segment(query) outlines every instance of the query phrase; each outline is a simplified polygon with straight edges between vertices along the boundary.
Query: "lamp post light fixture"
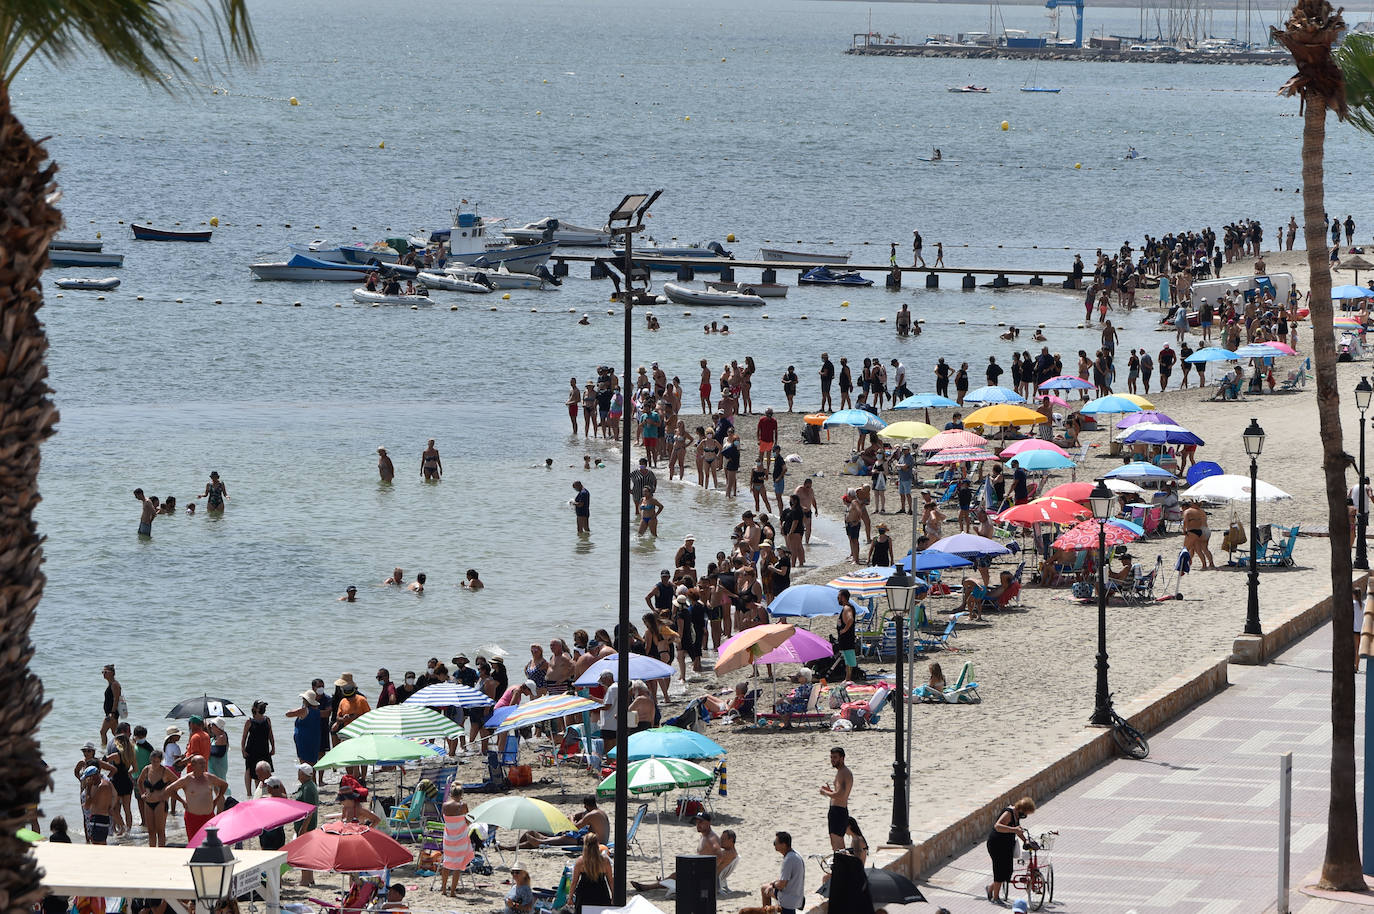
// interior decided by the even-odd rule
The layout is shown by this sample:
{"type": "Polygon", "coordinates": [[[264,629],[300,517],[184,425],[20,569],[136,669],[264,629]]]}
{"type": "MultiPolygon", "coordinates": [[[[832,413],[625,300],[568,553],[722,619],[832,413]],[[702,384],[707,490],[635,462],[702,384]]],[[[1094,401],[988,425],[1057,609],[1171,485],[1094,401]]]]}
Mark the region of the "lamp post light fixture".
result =
{"type": "Polygon", "coordinates": [[[1098,726],[1111,726],[1113,722],[1111,694],[1108,689],[1108,657],[1106,643],[1106,609],[1107,605],[1105,528],[1107,520],[1112,516],[1114,496],[1102,480],[1098,480],[1088,499],[1090,509],[1099,526],[1097,562],[1098,626],[1098,649],[1096,657],[1096,680],[1095,707],[1089,723],[1098,726]]]}
{"type": "Polygon", "coordinates": [[[187,865],[190,869],[199,911],[212,912],[221,900],[229,897],[232,889],[233,872],[237,862],[230,847],[220,842],[217,826],[206,826],[204,841],[194,851],[187,865]]]}
{"type": "MultiPolygon", "coordinates": [[[[912,842],[909,827],[909,773],[904,750],[904,733],[903,708],[898,708],[895,715],[893,779],[893,799],[891,825],[888,840],[891,845],[909,846],[912,842]]],[[[905,657],[904,626],[912,611],[916,592],[915,579],[899,568],[887,579],[885,587],[889,609],[893,613],[896,635],[896,689],[899,696],[904,693],[903,664],[905,657]]],[[[907,695],[908,702],[912,699],[907,695]]]]}
{"type": "Polygon", "coordinates": [[[1257,547],[1257,460],[1263,449],[1265,433],[1253,417],[1250,424],[1243,433],[1244,448],[1250,459],[1251,492],[1250,497],[1250,559],[1249,563],[1247,611],[1244,631],[1245,635],[1263,635],[1259,613],[1257,547]]]}
{"type": "Polygon", "coordinates": [[[1369,516],[1369,504],[1367,494],[1367,481],[1365,457],[1366,450],[1365,445],[1366,415],[1374,390],[1367,377],[1362,377],[1354,392],[1355,402],[1360,415],[1360,437],[1358,499],[1356,505],[1358,517],[1356,548],[1353,567],[1360,570],[1369,570],[1369,565],[1367,550],[1367,532],[1369,516]]]}

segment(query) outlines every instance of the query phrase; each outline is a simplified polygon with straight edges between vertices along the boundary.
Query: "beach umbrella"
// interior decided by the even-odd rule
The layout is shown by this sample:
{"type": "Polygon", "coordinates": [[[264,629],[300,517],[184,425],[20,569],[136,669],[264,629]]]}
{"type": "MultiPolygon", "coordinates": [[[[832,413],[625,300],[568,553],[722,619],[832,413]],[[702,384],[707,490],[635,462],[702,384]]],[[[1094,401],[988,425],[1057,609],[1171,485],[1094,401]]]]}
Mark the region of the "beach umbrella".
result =
{"type": "Polygon", "coordinates": [[[495,730],[502,722],[519,708],[519,704],[512,704],[503,706],[498,708],[494,708],[483,724],[483,727],[488,730],[495,730]]]}
{"type": "Polygon", "coordinates": [[[443,715],[426,707],[409,704],[399,704],[377,708],[365,713],[338,731],[341,736],[351,738],[372,735],[399,737],[407,739],[422,740],[445,738],[457,739],[464,731],[462,727],[443,715]]]}
{"type": "Polygon", "coordinates": [[[887,566],[877,566],[848,572],[828,582],[828,586],[839,589],[848,589],[852,596],[870,597],[884,595],[886,580],[895,572],[895,568],[887,566]]]}
{"type": "Polygon", "coordinates": [[[919,903],[927,901],[917,886],[907,877],[899,873],[873,867],[868,867],[865,874],[868,884],[868,894],[874,908],[887,905],[919,903]]]}
{"type": "Polygon", "coordinates": [[[1056,395],[1042,394],[1042,399],[1047,400],[1052,404],[1068,409],[1071,405],[1066,400],[1056,395]]]}
{"type": "Polygon", "coordinates": [[[1259,345],[1262,345],[1271,348],[1284,355],[1296,355],[1297,351],[1287,344],[1277,341],[1267,341],[1259,345]]]}
{"type": "MultiPolygon", "coordinates": [[[[1066,531],[1053,541],[1052,548],[1075,551],[1098,548],[1099,541],[1099,529],[1097,520],[1088,520],[1066,531]]],[[[1110,523],[1105,523],[1105,543],[1108,548],[1127,544],[1138,539],[1139,535],[1124,527],[1110,523]]]]}
{"type": "Polygon", "coordinates": [[[1049,379],[1041,383],[1037,388],[1042,391],[1059,390],[1095,390],[1095,385],[1084,379],[1074,376],[1065,376],[1061,375],[1049,379]]]}
{"type": "Polygon", "coordinates": [[[1073,524],[1091,515],[1091,511],[1082,505],[1066,498],[1042,497],[1021,505],[1015,505],[998,515],[998,521],[1025,526],[1029,526],[1038,523],[1050,523],[1062,525],[1073,524]]]}
{"type": "Polygon", "coordinates": [[[1038,411],[1012,403],[1001,403],[979,408],[964,418],[965,425],[995,426],[1030,425],[1045,423],[1046,418],[1038,411]]]}
{"type": "Polygon", "coordinates": [[[1109,525],[1113,525],[1132,533],[1139,537],[1145,536],[1145,532],[1143,526],[1127,519],[1118,517],[1112,517],[1105,522],[1109,525]]]}
{"type": "Polygon", "coordinates": [[[1221,466],[1214,462],[1204,461],[1195,464],[1188,469],[1186,475],[1186,481],[1191,486],[1208,477],[1222,475],[1224,472],[1221,466]]]}
{"type": "Polygon", "coordinates": [[[1103,484],[1111,491],[1116,494],[1145,494],[1146,490],[1126,479],[1111,477],[1104,477],[1102,480],[1103,484]]]}
{"type": "Polygon", "coordinates": [[[409,705],[417,705],[425,707],[457,707],[470,708],[490,706],[495,700],[477,689],[457,683],[443,682],[427,686],[410,695],[402,704],[409,705]]]}
{"type": "Polygon", "coordinates": [[[959,406],[958,402],[947,397],[930,393],[922,393],[908,397],[895,404],[891,409],[946,408],[959,406]]]}
{"type": "Polygon", "coordinates": [[[1103,479],[1147,479],[1151,478],[1166,479],[1172,479],[1176,478],[1173,473],[1153,464],[1141,461],[1137,461],[1114,468],[1103,475],[1103,479]]]}
{"type": "MultiPolygon", "coordinates": [[[[672,678],[672,666],[657,659],[631,652],[629,656],[629,672],[631,680],[650,680],[672,678]]],[[[618,678],[619,654],[612,654],[598,660],[588,667],[580,677],[573,684],[577,686],[596,686],[602,673],[607,672],[618,678]]]]}
{"type": "Polygon", "coordinates": [[[997,461],[997,455],[980,447],[960,447],[958,448],[947,448],[927,458],[926,463],[935,465],[969,462],[978,462],[997,461]]]}
{"type": "Polygon", "coordinates": [[[1076,466],[1075,462],[1068,456],[1041,449],[1031,449],[1015,455],[1015,459],[1020,467],[1028,471],[1042,471],[1071,468],[1076,466]]]}
{"type": "Polygon", "coordinates": [[[392,736],[376,735],[367,735],[345,740],[325,754],[315,764],[316,769],[371,765],[381,763],[409,761],[438,755],[440,751],[411,740],[392,736]]]}
{"type": "Polygon", "coordinates": [[[1331,289],[1331,297],[1334,299],[1357,299],[1374,297],[1374,289],[1372,289],[1357,285],[1340,285],[1331,289]]]}
{"type": "Polygon", "coordinates": [[[978,447],[986,443],[986,439],[974,432],[963,429],[947,429],[940,432],[920,446],[920,450],[927,452],[934,452],[954,447],[978,447]]]}
{"type": "MultiPolygon", "coordinates": [[[[713,771],[693,762],[674,758],[650,758],[629,764],[627,771],[626,790],[637,795],[650,794],[662,794],[678,788],[706,786],[716,779],[713,771]]],[[[616,792],[617,773],[612,773],[597,786],[597,794],[601,796],[613,796],[616,792]]],[[[656,806],[655,814],[658,837],[660,865],[660,878],[663,878],[663,856],[660,811],[656,806]]]]}
{"type": "Polygon", "coordinates": [[[1133,403],[1138,406],[1143,410],[1150,410],[1154,409],[1154,404],[1146,398],[1137,394],[1127,393],[1114,395],[1119,396],[1133,403]]]}
{"type": "Polygon", "coordinates": [[[1013,390],[999,386],[983,386],[965,394],[965,401],[984,404],[1002,404],[1006,403],[1015,404],[1025,403],[1026,399],[1013,390]]]}
{"type": "Polygon", "coordinates": [[[1053,497],[1062,498],[1081,503],[1086,501],[1090,496],[1095,486],[1090,482],[1071,482],[1058,485],[1045,492],[1045,497],[1053,497]]]}
{"type": "Polygon", "coordinates": [[[48,840],[46,836],[27,827],[23,827],[16,831],[15,836],[20,840],[30,844],[36,844],[48,840]]]}
{"type": "Polygon", "coordinates": [[[886,424],[880,417],[861,409],[845,409],[832,414],[822,423],[824,427],[849,426],[865,432],[874,432],[882,430],[886,424]]]}
{"type": "Polygon", "coordinates": [[[1185,428],[1174,424],[1152,423],[1141,423],[1130,428],[1122,438],[1123,443],[1175,444],[1200,446],[1205,443],[1199,436],[1185,428]]]}
{"type": "Polygon", "coordinates": [[[1005,546],[993,540],[970,533],[957,533],[942,538],[929,546],[929,550],[967,557],[972,555],[991,556],[1008,554],[1010,550],[1005,546]]]}
{"type": "MultiPolygon", "coordinates": [[[[753,666],[787,663],[807,663],[834,655],[834,649],[829,640],[804,629],[798,629],[789,639],[753,661],[753,666]]],[[[740,635],[735,635],[721,643],[721,650],[725,650],[732,641],[740,635]]]]}
{"type": "Polygon", "coordinates": [[[469,817],[473,825],[489,825],[510,830],[536,831],[548,834],[556,834],[574,829],[571,821],[556,807],[542,800],[521,796],[505,796],[486,801],[470,812],[469,817]]]}
{"type": "Polygon", "coordinates": [[[1368,271],[1374,268],[1374,264],[1357,254],[1354,254],[1346,258],[1342,258],[1338,263],[1336,268],[1342,270],[1349,269],[1354,271],[1355,277],[1355,283],[1358,287],[1358,275],[1361,270],[1368,271]]]}
{"type": "MultiPolygon", "coordinates": [[[[1193,498],[1210,501],[1248,501],[1252,496],[1249,476],[1222,474],[1205,477],[1180,494],[1180,498],[1193,498]]],[[[1289,494],[1259,479],[1254,490],[1254,496],[1257,501],[1270,501],[1285,500],[1291,498],[1289,494]]]]}
{"type": "MultiPolygon", "coordinates": [[[[626,743],[627,759],[632,762],[653,757],[683,759],[716,758],[726,754],[726,750],[712,739],[693,730],[670,726],[662,726],[631,734],[626,743]]],[[[614,747],[607,754],[607,758],[615,758],[620,747],[614,747]]]]}
{"type": "Polygon", "coordinates": [[[798,584],[786,588],[771,601],[768,607],[769,614],[776,617],[799,617],[838,616],[841,611],[836,589],[825,585],[809,584],[798,584]]]}
{"type": "Polygon", "coordinates": [[[926,423],[913,421],[901,421],[889,424],[878,433],[879,437],[885,440],[901,441],[922,440],[931,438],[940,433],[938,429],[926,423]]]}
{"type": "Polygon", "coordinates": [[[414,861],[414,852],[383,832],[358,823],[332,822],[304,833],[284,846],[288,864],[301,869],[346,873],[375,871],[401,866],[414,861]]]}
{"type": "Polygon", "coordinates": [[[1140,406],[1120,395],[1109,395],[1089,400],[1080,407],[1079,412],[1086,415],[1094,415],[1102,413],[1134,413],[1143,410],[1140,406]]]}
{"type": "Polygon", "coordinates": [[[1359,319],[1349,316],[1338,316],[1333,319],[1333,325],[1337,327],[1352,328],[1362,330],[1364,329],[1364,323],[1359,319]]]}
{"type": "Polygon", "coordinates": [[[204,841],[207,827],[216,827],[221,841],[226,844],[234,844],[257,836],[270,829],[279,827],[308,817],[316,811],[316,805],[287,798],[268,796],[242,801],[211,818],[188,843],[188,847],[198,847],[204,841]]]}
{"type": "Polygon", "coordinates": [[[1196,363],[1216,361],[1233,361],[1239,358],[1235,352],[1221,347],[1206,347],[1196,351],[1183,361],[1191,363],[1196,363]]]}
{"type": "Polygon", "coordinates": [[[559,719],[602,707],[596,700],[571,694],[562,695],[548,695],[523,704],[501,722],[496,732],[500,734],[545,721],[559,719]]]}
{"type": "Polygon", "coordinates": [[[1004,458],[1009,458],[1025,451],[1038,450],[1050,451],[1067,457],[1069,453],[1053,442],[1037,438],[1027,438],[1013,443],[1001,451],[1000,455],[1004,458]]]}
{"type": "MultiPolygon", "coordinates": [[[[949,568],[966,567],[971,566],[973,562],[961,556],[927,549],[916,554],[915,568],[917,572],[924,572],[937,571],[949,568]]],[[[910,573],[912,565],[910,551],[907,556],[903,557],[898,563],[898,567],[910,573]]]]}
{"type": "Polygon", "coordinates": [[[1235,351],[1237,356],[1241,358],[1274,358],[1278,357],[1279,353],[1265,344],[1255,343],[1243,345],[1235,351]]]}
{"type": "Polygon", "coordinates": [[[1127,415],[1115,424],[1117,429],[1124,429],[1142,423],[1154,423],[1172,425],[1177,424],[1174,420],[1165,414],[1157,411],[1148,409],[1141,412],[1127,415]]]}
{"type": "MultiPolygon", "coordinates": [[[[749,628],[734,641],[728,650],[722,649],[719,653],[714,669],[717,674],[725,673],[752,665],[754,659],[762,656],[786,641],[796,632],[795,625],[784,623],[770,623],[749,628]]],[[[834,603],[834,591],[830,592],[834,603]]]]}
{"type": "Polygon", "coordinates": [[[228,718],[248,716],[231,700],[223,698],[215,698],[204,695],[181,701],[166,715],[166,719],[188,719],[194,715],[206,720],[216,717],[228,718]]]}

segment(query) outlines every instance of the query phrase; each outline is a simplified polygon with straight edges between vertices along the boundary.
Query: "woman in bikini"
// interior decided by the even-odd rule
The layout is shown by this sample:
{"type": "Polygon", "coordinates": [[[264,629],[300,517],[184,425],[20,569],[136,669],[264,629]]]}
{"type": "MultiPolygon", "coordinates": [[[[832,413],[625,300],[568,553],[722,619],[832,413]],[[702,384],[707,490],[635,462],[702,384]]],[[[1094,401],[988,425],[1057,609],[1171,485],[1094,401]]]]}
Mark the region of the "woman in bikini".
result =
{"type": "Polygon", "coordinates": [[[752,377],[757,370],[752,356],[747,356],[745,360],[745,367],[742,373],[736,373],[739,380],[739,386],[742,399],[743,413],[749,415],[752,411],[752,401],[751,397],[752,377]]]}
{"type": "Polygon", "coordinates": [[[597,409],[594,385],[589,381],[585,386],[582,396],[583,419],[584,437],[588,437],[592,432],[597,431],[597,409]]]}
{"type": "Polygon", "coordinates": [[[664,508],[663,504],[657,500],[651,492],[646,491],[637,508],[640,518],[638,530],[638,535],[642,535],[647,532],[652,536],[657,537],[657,530],[658,518],[664,508]]]}
{"type": "Polygon", "coordinates": [[[435,439],[429,439],[426,448],[422,454],[421,471],[423,480],[436,482],[440,480],[442,475],[442,465],[439,452],[435,446],[435,439]]]}
{"type": "MultiPolygon", "coordinates": [[[[677,477],[685,481],[685,459],[688,448],[694,440],[687,431],[684,423],[680,420],[676,423],[669,452],[669,480],[673,480],[675,470],[677,477]]],[[[700,483],[700,465],[698,471],[700,483]]]]}
{"type": "Polygon", "coordinates": [[[546,693],[546,684],[548,680],[549,662],[545,659],[542,646],[537,643],[530,645],[531,660],[524,668],[525,677],[535,683],[538,694],[534,697],[538,697],[546,693]]]}
{"type": "MultiPolygon", "coordinates": [[[[721,444],[712,436],[708,436],[703,440],[702,449],[702,457],[704,465],[704,479],[710,482],[709,488],[719,488],[720,486],[718,474],[721,454],[721,444]]],[[[703,482],[703,488],[707,487],[703,482]]]]}
{"type": "Polygon", "coordinates": [[[146,822],[149,847],[166,847],[165,829],[168,812],[163,789],[177,778],[164,767],[164,756],[161,750],[154,749],[151,753],[149,763],[139,775],[135,783],[140,798],[146,810],[146,822]]]}

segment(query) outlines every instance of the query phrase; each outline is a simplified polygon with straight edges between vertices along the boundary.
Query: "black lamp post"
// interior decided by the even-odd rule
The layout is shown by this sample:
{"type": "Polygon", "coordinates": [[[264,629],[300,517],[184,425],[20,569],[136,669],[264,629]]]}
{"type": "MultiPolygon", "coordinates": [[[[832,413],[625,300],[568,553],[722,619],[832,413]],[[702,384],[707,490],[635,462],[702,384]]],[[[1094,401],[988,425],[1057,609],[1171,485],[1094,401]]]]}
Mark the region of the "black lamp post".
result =
{"type": "Polygon", "coordinates": [[[1108,657],[1106,643],[1106,609],[1107,605],[1105,524],[1112,515],[1114,497],[1103,481],[1098,480],[1088,499],[1090,509],[1099,526],[1099,539],[1097,559],[1098,627],[1098,649],[1096,657],[1096,684],[1095,707],[1089,723],[1099,726],[1109,726],[1113,724],[1111,695],[1108,689],[1108,657]]]}
{"type": "Polygon", "coordinates": [[[207,912],[213,912],[220,901],[230,896],[232,889],[233,871],[237,862],[230,848],[219,840],[217,827],[210,826],[205,829],[205,837],[200,846],[196,848],[187,864],[190,868],[198,909],[207,912]]]}
{"type": "Polygon", "coordinates": [[[1355,400],[1360,416],[1359,492],[1357,504],[1358,520],[1356,549],[1353,567],[1360,570],[1369,570],[1367,550],[1367,532],[1369,513],[1369,507],[1366,491],[1365,444],[1366,415],[1374,390],[1367,377],[1362,377],[1354,392],[1355,400]]]}
{"type": "MultiPolygon", "coordinates": [[[[905,757],[903,709],[899,707],[895,716],[895,751],[893,767],[893,808],[888,843],[892,845],[908,846],[912,843],[909,827],[909,809],[908,805],[909,775],[905,757]]],[[[894,616],[896,635],[896,693],[901,697],[904,688],[903,667],[905,658],[904,625],[912,610],[916,591],[915,580],[899,567],[888,579],[885,586],[889,608],[894,616]]],[[[910,701],[911,697],[907,695],[905,700],[910,701]]]]}
{"type": "Polygon", "coordinates": [[[1253,417],[1243,435],[1244,447],[1250,458],[1251,491],[1250,496],[1250,556],[1248,580],[1248,599],[1244,635],[1262,635],[1263,631],[1260,623],[1258,586],[1259,582],[1257,559],[1257,458],[1262,452],[1266,434],[1253,417]]]}

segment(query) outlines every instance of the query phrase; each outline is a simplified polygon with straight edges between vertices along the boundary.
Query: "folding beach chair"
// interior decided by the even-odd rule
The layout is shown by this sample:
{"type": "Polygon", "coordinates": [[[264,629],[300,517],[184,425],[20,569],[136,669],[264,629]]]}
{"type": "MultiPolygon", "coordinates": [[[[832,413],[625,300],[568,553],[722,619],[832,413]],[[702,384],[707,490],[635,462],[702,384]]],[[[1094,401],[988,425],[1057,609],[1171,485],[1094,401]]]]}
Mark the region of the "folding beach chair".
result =
{"type": "MultiPolygon", "coordinates": [[[[649,803],[641,803],[638,807],[626,835],[627,852],[630,847],[639,848],[640,855],[644,856],[644,850],[637,837],[637,833],[647,814],[649,803]]],[[[616,842],[612,841],[607,845],[609,851],[614,852],[616,842]]]]}

